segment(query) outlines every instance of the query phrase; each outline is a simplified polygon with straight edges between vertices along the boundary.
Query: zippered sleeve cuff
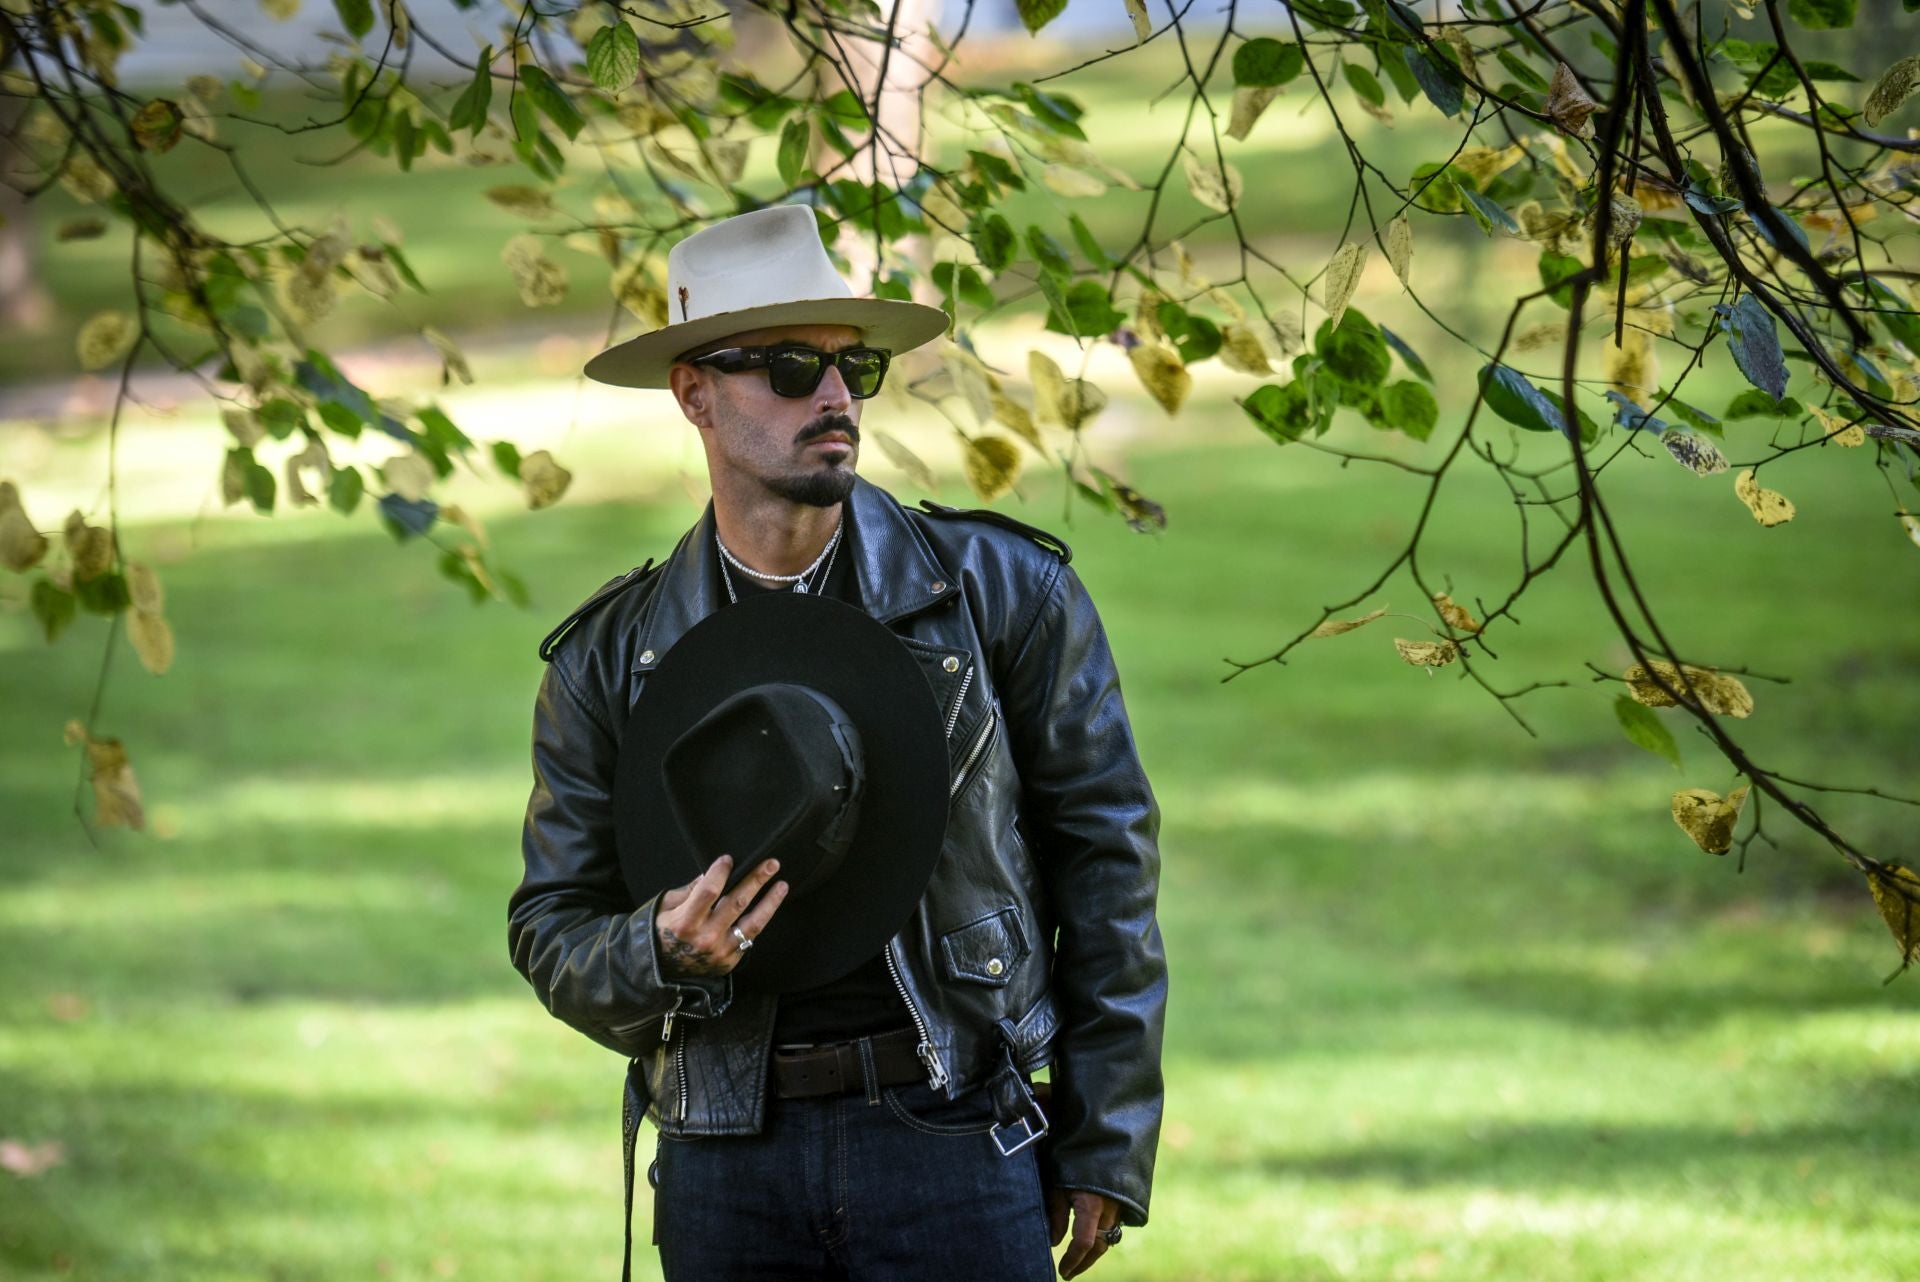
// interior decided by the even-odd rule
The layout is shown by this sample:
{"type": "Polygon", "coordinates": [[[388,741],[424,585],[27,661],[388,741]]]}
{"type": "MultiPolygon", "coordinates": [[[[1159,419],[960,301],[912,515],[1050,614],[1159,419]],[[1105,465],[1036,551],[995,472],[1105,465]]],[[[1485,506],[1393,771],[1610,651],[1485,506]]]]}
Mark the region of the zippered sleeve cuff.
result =
{"type": "Polygon", "coordinates": [[[733,995],[731,974],[716,978],[696,977],[671,977],[665,974],[660,963],[655,915],[660,897],[657,893],[631,916],[635,927],[645,931],[645,947],[636,947],[633,952],[651,972],[641,981],[649,988],[656,987],[670,996],[672,1013],[677,1017],[712,1018],[723,1014],[731,1004],[733,995]]]}

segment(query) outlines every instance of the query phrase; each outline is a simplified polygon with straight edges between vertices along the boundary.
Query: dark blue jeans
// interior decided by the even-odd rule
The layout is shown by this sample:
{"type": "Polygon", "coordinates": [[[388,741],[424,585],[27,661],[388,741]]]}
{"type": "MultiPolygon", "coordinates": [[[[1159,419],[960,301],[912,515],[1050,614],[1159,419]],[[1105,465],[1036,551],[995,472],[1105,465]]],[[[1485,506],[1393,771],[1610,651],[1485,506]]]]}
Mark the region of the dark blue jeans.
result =
{"type": "Polygon", "coordinates": [[[838,1279],[850,1282],[939,1282],[944,1279],[1046,1282],[1054,1276],[1035,1145],[1004,1158],[987,1132],[993,1121],[983,1090],[948,1103],[923,1082],[852,1095],[768,1101],[766,1127],[756,1136],[659,1139],[655,1221],[667,1282],[723,1282],[772,1279],[838,1279]]]}

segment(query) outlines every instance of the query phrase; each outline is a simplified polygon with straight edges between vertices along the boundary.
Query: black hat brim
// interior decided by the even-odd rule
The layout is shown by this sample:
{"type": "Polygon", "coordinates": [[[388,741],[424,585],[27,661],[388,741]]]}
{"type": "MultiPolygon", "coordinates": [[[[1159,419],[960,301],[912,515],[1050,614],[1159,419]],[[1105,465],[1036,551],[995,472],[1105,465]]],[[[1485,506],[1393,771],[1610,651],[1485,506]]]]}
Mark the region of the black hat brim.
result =
{"type": "Polygon", "coordinates": [[[623,733],[614,775],[613,813],[620,870],[636,903],[695,879],[723,852],[694,850],[672,812],[661,766],[670,745],[729,695],[753,685],[783,681],[812,687],[837,703],[859,730],[867,775],[858,829],[837,869],[804,897],[789,896],[733,972],[737,987],[780,994],[815,987],[848,973],[877,954],[911,916],[939,859],[947,821],[945,737],[931,687],[914,657],[890,630],[851,605],[799,593],[770,593],[722,608],[690,628],[645,678],[623,733]]]}

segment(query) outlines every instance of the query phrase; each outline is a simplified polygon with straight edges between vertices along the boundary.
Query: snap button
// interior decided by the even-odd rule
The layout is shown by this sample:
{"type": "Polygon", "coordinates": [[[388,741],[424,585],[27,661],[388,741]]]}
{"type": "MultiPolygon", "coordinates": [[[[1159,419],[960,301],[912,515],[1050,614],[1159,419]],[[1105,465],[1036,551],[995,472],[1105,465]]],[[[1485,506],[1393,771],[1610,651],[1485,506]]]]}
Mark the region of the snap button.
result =
{"type": "Polygon", "coordinates": [[[943,660],[942,665],[943,669],[949,673],[956,672],[960,666],[958,658],[953,656],[948,656],[943,660]]]}
{"type": "Polygon", "coordinates": [[[936,580],[930,583],[929,588],[930,592],[937,594],[946,590],[947,585],[945,581],[940,580],[936,580]]]}
{"type": "Polygon", "coordinates": [[[643,664],[652,664],[655,660],[655,651],[651,649],[646,649],[640,656],[640,662],[643,664]]]}
{"type": "Polygon", "coordinates": [[[1002,959],[995,957],[988,960],[985,968],[988,974],[994,976],[1000,975],[1005,969],[1002,959]]]}

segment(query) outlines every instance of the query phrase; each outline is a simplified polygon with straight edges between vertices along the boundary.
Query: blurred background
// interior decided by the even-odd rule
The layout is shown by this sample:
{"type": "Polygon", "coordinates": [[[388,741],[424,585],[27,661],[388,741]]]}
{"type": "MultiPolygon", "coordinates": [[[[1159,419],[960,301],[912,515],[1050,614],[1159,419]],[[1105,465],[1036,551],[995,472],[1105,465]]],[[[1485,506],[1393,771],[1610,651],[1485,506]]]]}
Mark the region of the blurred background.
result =
{"type": "MultiPolygon", "coordinates": [[[[480,194],[513,175],[428,154],[414,170],[237,127],[227,135],[291,221],[388,219],[429,293],[342,301],[319,333],[353,381],[381,395],[432,393],[443,368],[421,325],[452,335],[475,374],[438,399],[470,437],[550,450],[575,478],[559,505],[535,512],[505,479],[461,471],[446,488],[530,589],[530,607],[469,603],[422,541],[396,543],[372,517],[221,504],[225,428],[199,384],[142,367],[113,434],[114,381],[77,371],[74,336],[95,311],[131,307],[127,232],[61,244],[55,229],[82,209],[58,187],[6,217],[29,267],[0,350],[0,468],[46,531],[77,508],[102,521],[112,446],[122,549],[160,572],[178,654],[156,679],[90,614],[49,647],[15,575],[0,576],[0,1268],[6,1279],[553,1279],[611,1275],[620,1252],[619,1060],[549,1018],[507,961],[504,904],[517,879],[539,638],[603,581],[669,549],[706,502],[699,444],[667,396],[583,382],[583,359],[629,332],[590,254],[555,251],[573,279],[559,306],[523,308],[499,250],[525,224],[480,194]],[[105,668],[96,733],[122,738],[140,779],[146,830],[92,829],[84,761],[62,727],[88,715],[105,668]]],[[[1920,1008],[1861,878],[1777,812],[1744,860],[1703,855],[1668,816],[1674,789],[1733,785],[1728,765],[1673,712],[1683,770],[1629,744],[1588,664],[1616,674],[1629,663],[1576,557],[1531,589],[1487,670],[1504,689],[1555,681],[1505,709],[1470,681],[1402,664],[1391,643],[1421,624],[1393,617],[1223,681],[1368,585],[1407,543],[1423,492],[1420,477],[1270,442],[1234,404],[1262,381],[1206,362],[1177,421],[1141,393],[1123,352],[1102,344],[1089,368],[1114,401],[1083,433],[1088,456],[1167,509],[1165,532],[1145,536],[1069,497],[1056,460],[1034,455],[1001,510],[1063,534],[1104,615],[1163,818],[1163,920],[1172,971],[1167,1110],[1151,1221],[1097,1266],[1107,1279],[1919,1279],[1920,1008]]],[[[1684,652],[1788,681],[1750,680],[1759,707],[1737,730],[1757,760],[1797,778],[1920,794],[1920,561],[1864,451],[1820,449],[1768,471],[1800,515],[1764,531],[1727,490],[1653,453],[1625,455],[1609,474],[1615,520],[1667,631],[1684,652]]],[[[1245,175],[1244,233],[1301,281],[1319,271],[1343,237],[1353,179],[1341,139],[1302,81],[1228,155],[1245,175]]],[[[1165,42],[1062,79],[1102,160],[1145,178],[1165,162],[1187,101],[1165,42]]],[[[1414,287],[1446,324],[1490,343],[1515,294],[1537,287],[1533,246],[1432,217],[1415,223],[1414,287]]],[[[1421,560],[1461,600],[1505,594],[1521,568],[1515,509],[1497,477],[1462,469],[1442,491],[1421,560]]],[[[1430,464],[1458,431],[1478,363],[1410,302],[1377,254],[1353,303],[1418,349],[1437,375],[1441,422],[1424,446],[1343,416],[1330,443],[1430,464]]],[[[974,79],[1024,79],[1132,40],[1123,7],[1083,17],[1034,41],[998,16],[966,44],[974,79]]],[[[931,492],[868,446],[861,470],[903,498],[972,504],[948,421],[891,391],[865,413],[932,466],[931,492]]],[[[1453,149],[1455,126],[1418,102],[1387,126],[1350,113],[1368,157],[1398,181],[1453,149]]],[[[1818,807],[1870,852],[1897,859],[1920,847],[1920,811],[1858,795],[1823,795],[1818,807]]],[[[237,238],[258,214],[217,155],[185,146],[165,158],[204,216],[237,238]]],[[[160,6],[147,61],[122,66],[126,82],[173,83],[225,55],[160,6]]],[[[1029,348],[1077,361],[1073,345],[1019,312],[974,331],[983,359],[1021,379],[1029,348]]],[[[1107,244],[1130,243],[1145,197],[1118,189],[1073,205],[1107,244]]],[[[1803,130],[1755,132],[1770,177],[1818,165],[1803,130]]],[[[1746,385],[1718,347],[1687,386],[1714,413],[1746,385]]],[[[1196,234],[1188,246],[1216,280],[1238,273],[1233,240],[1196,234]]],[[[1357,608],[1429,609],[1403,573],[1357,608]]],[[[311,37],[238,5],[233,20],[283,43],[311,37]]],[[[1759,448],[1771,422],[1728,423],[1729,457],[1759,448]]],[[[1170,189],[1162,227],[1205,213],[1170,189]]]]}

